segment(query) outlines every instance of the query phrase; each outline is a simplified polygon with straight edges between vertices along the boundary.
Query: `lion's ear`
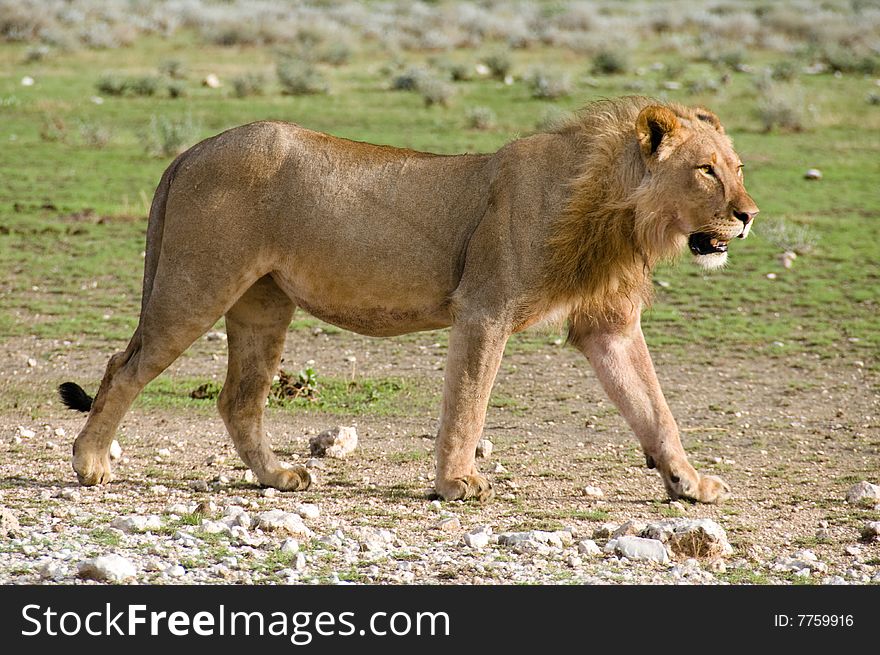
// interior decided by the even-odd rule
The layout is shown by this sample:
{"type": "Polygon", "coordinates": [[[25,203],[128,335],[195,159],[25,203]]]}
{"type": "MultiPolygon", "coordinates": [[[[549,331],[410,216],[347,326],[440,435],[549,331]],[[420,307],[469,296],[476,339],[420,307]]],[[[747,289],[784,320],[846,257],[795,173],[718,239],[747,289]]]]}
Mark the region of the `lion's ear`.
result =
{"type": "Polygon", "coordinates": [[[643,156],[647,159],[656,153],[662,142],[681,127],[677,117],[670,109],[657,105],[650,105],[641,111],[636,122],[636,133],[643,156]]]}
{"type": "Polygon", "coordinates": [[[696,117],[701,121],[705,122],[713,126],[716,130],[722,134],[726,133],[725,132],[720,120],[714,113],[702,107],[697,107],[695,110],[696,117]]]}

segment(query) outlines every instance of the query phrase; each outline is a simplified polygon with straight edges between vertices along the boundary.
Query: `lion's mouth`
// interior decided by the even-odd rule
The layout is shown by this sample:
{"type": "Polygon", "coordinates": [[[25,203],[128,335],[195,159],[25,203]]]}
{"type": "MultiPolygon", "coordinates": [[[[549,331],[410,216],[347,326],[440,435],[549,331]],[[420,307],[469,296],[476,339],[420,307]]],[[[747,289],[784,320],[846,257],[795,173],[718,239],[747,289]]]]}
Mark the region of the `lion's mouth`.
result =
{"type": "Polygon", "coordinates": [[[728,241],[704,232],[696,232],[689,235],[688,244],[689,248],[694,255],[699,256],[727,252],[728,248],[728,241]]]}

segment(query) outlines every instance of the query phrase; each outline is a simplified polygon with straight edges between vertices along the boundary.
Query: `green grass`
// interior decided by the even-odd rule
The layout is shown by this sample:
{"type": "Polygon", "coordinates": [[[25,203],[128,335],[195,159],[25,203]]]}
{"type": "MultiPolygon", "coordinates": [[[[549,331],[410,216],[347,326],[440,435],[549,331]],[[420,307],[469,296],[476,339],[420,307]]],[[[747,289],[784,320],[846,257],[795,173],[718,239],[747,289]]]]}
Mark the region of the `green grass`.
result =
{"type": "MultiPolygon", "coordinates": [[[[643,320],[650,345],[674,352],[700,352],[721,343],[725,353],[769,359],[803,353],[864,359],[867,367],[877,367],[880,325],[876,291],[880,282],[880,193],[880,109],[864,101],[872,81],[859,75],[798,75],[798,83],[818,115],[808,131],[763,133],[754,111],[760,97],[751,74],[733,73],[729,84],[716,93],[661,89],[665,74],[649,67],[654,62],[680,64],[684,61],[648,39],[630,54],[630,71],[642,66],[646,73],[588,77],[589,61],[568,51],[544,47],[512,51],[514,73],[523,76],[533,65],[572,75],[572,95],[553,103],[533,98],[527,83],[476,79],[458,83],[452,105],[426,108],[418,93],[387,91],[388,78],[380,70],[387,56],[367,46],[347,64],[323,69],[333,90],[330,95],[284,96],[271,84],[264,95],[238,99],[229,92],[198,87],[197,78],[211,71],[228,80],[247,71],[271,71],[274,57],[270,49],[205,46],[182,32],[170,39],[143,37],[130,48],[76,52],[36,63],[22,63],[26,44],[0,43],[0,177],[0,334],[72,340],[78,346],[105,344],[108,350],[121,348],[135,327],[139,308],[146,211],[157,181],[170,158],[152,156],[142,142],[156,116],[192,121],[200,139],[248,121],[269,118],[287,120],[344,137],[444,153],[491,151],[518,136],[530,133],[549,106],[569,111],[595,98],[625,94],[637,82],[650,94],[714,108],[728,128],[746,165],[747,186],[762,209],[751,239],[732,244],[729,267],[723,272],[706,274],[686,261],[659,267],[656,277],[670,284],[657,290],[655,303],[643,320]],[[141,76],[152,74],[162,60],[185,57],[190,74],[186,98],[107,96],[101,105],[89,101],[102,75],[141,76]],[[781,224],[809,230],[816,244],[786,271],[776,260],[781,251],[774,226],[781,224]],[[498,118],[487,130],[468,129],[467,109],[487,106],[498,118]],[[106,128],[113,137],[101,148],[91,146],[79,136],[79,124],[106,128]],[[804,169],[815,166],[824,170],[820,183],[802,180],[804,169]],[[38,80],[32,88],[19,85],[24,74],[38,80]]],[[[390,380],[361,383],[355,391],[328,384],[322,411],[396,411],[408,389],[390,380]]],[[[509,350],[552,349],[553,335],[529,333],[513,337],[509,350]]],[[[711,64],[696,59],[685,62],[684,81],[718,74],[711,64]]],[[[776,63],[781,55],[749,50],[748,61],[755,68],[776,63]]],[[[475,62],[485,51],[456,50],[447,57],[452,62],[475,62]]],[[[299,315],[290,329],[335,329],[299,315]]],[[[157,386],[147,402],[175,403],[157,386]]],[[[408,63],[425,65],[428,55],[410,54],[408,63]]]]}

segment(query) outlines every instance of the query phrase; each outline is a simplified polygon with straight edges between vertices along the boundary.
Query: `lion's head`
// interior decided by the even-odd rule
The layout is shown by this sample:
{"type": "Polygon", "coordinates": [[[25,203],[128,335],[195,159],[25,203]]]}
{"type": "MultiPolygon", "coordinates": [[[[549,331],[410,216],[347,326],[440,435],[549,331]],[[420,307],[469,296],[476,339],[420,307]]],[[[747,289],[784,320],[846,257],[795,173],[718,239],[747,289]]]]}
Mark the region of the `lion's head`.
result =
{"type": "Polygon", "coordinates": [[[703,108],[689,108],[676,105],[648,105],[641,110],[635,122],[635,131],[645,171],[637,196],[641,214],[651,216],[655,226],[659,217],[666,232],[665,237],[679,243],[685,240],[698,263],[708,269],[725,265],[729,240],[747,237],[758,208],[744,188],[742,169],[743,165],[717,116],[703,108]]]}

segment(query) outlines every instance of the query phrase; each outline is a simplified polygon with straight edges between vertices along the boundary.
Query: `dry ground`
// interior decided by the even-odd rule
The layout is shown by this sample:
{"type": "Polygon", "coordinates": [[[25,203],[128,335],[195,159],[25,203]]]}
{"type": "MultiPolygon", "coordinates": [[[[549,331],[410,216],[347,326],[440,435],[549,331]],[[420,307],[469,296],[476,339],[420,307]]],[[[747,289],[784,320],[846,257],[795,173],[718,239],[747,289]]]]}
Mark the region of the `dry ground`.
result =
{"type": "MultiPolygon", "coordinates": [[[[506,582],[524,565],[521,582],[590,582],[599,575],[615,581],[670,582],[669,568],[598,559],[578,565],[559,552],[534,569],[507,553],[475,553],[461,542],[464,531],[486,524],[495,532],[573,528],[577,539],[589,537],[600,523],[679,516],[712,518],[724,527],[735,550],[726,573],[690,579],[742,582],[828,581],[834,575],[850,581],[878,581],[880,544],[859,542],[860,529],[879,512],[851,507],[845,500],[847,488],[862,479],[877,483],[880,446],[880,399],[877,375],[856,361],[798,356],[761,360],[747,354],[695,352],[673,355],[654,349],[658,373],[696,468],[723,476],[733,487],[734,497],[721,506],[667,505],[658,474],[646,469],[635,438],[605,397],[585,360],[550,336],[544,346],[507,349],[484,433],[496,446],[482,470],[491,472],[499,462],[505,471],[493,475],[499,497],[487,506],[447,502],[440,510],[429,502],[436,409],[409,416],[336,416],[271,409],[268,422],[274,445],[290,461],[308,459],[308,435],[338,424],[356,424],[361,438],[358,452],[347,461],[327,460],[319,474],[319,484],[308,492],[265,498],[258,486],[242,481],[244,470],[212,405],[202,409],[135,408],[126,418],[118,436],[125,454],[112,485],[102,489],[81,489],[80,498],[55,498],[59,490],[77,486],[68,461],[71,443],[84,418],[63,409],[53,396],[53,387],[70,378],[94,391],[110,353],[30,339],[7,340],[0,354],[0,393],[21,395],[24,388],[40,397],[0,416],[0,502],[39,535],[6,547],[0,579],[33,583],[40,559],[72,540],[72,557],[103,552],[100,541],[110,535],[109,549],[135,556],[140,548],[171,562],[183,561],[179,552],[106,529],[113,517],[130,514],[162,514],[169,504],[213,499],[222,509],[232,496],[255,511],[316,503],[322,515],[310,524],[318,535],[346,535],[355,526],[393,529],[404,551],[363,559],[349,553],[339,562],[321,548],[309,552],[308,566],[295,580],[322,582],[343,579],[372,582],[506,582]],[[773,560],[809,547],[830,570],[804,579],[771,570],[773,560]],[[462,527],[448,532],[435,529],[442,516],[458,516],[462,527]],[[581,493],[586,484],[602,487],[604,499],[592,500],[581,493]],[[15,444],[19,425],[33,429],[37,435],[15,444]],[[212,483],[206,493],[190,488],[195,479],[212,483]],[[220,463],[205,464],[210,455],[221,456],[220,463]],[[487,559],[509,564],[487,567],[487,559]],[[171,457],[156,454],[166,447],[171,457]]],[[[295,370],[309,359],[322,374],[413,378],[439,398],[445,349],[432,332],[398,340],[374,340],[346,333],[318,334],[300,329],[289,334],[284,366],[295,370]]],[[[226,344],[201,340],[164,375],[223,378],[226,344]]],[[[193,581],[211,580],[213,574],[194,575],[217,562],[218,551],[204,549],[183,563],[193,581]]],[[[277,581],[276,571],[239,565],[238,570],[221,576],[235,582],[277,581]]],[[[144,580],[159,583],[168,577],[155,572],[144,580]]]]}

